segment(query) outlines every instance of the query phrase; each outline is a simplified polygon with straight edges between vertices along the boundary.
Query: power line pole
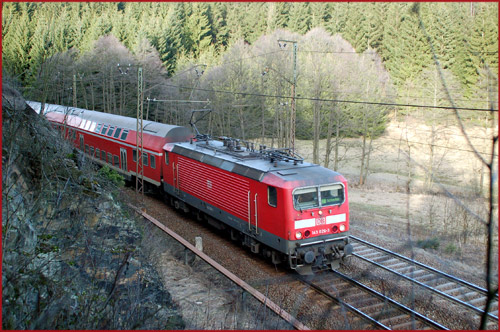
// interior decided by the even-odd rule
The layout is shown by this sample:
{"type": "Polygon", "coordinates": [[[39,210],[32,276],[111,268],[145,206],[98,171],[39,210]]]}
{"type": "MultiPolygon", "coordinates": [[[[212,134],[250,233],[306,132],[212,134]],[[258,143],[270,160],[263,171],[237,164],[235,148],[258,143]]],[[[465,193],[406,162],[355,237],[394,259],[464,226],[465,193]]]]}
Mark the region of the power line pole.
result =
{"type": "Polygon", "coordinates": [[[296,106],[296,99],[295,101],[296,93],[297,71],[297,52],[298,48],[297,41],[292,41],[288,40],[278,39],[278,41],[280,48],[285,48],[287,43],[293,43],[293,71],[292,92],[291,105],[290,124],[289,129],[290,127],[289,137],[290,147],[294,153],[295,149],[295,138],[296,106]]]}
{"type": "Polygon", "coordinates": [[[76,82],[76,74],[74,74],[73,77],[73,107],[77,108],[77,102],[76,97],[77,99],[76,82]]]}
{"type": "Polygon", "coordinates": [[[143,201],[144,191],[144,174],[143,151],[143,74],[142,67],[138,67],[138,93],[137,106],[136,139],[136,195],[141,193],[141,198],[143,201]]]}

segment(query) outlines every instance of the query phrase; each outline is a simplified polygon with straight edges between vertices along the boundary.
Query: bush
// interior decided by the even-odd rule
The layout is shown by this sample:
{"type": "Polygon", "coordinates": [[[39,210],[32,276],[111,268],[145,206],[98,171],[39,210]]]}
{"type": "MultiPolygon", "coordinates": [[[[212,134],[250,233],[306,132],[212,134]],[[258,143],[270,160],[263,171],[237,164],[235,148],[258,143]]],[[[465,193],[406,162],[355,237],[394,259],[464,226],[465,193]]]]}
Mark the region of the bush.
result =
{"type": "Polygon", "coordinates": [[[112,182],[118,186],[124,186],[125,184],[124,178],[118,173],[114,170],[110,169],[107,165],[104,165],[98,172],[100,176],[112,182]]]}
{"type": "Polygon", "coordinates": [[[449,254],[453,254],[457,252],[458,250],[458,249],[454,243],[448,243],[444,249],[445,253],[449,254]]]}
{"type": "Polygon", "coordinates": [[[434,238],[423,240],[418,240],[417,242],[417,246],[424,249],[438,249],[440,244],[438,238],[434,237],[434,238]]]}

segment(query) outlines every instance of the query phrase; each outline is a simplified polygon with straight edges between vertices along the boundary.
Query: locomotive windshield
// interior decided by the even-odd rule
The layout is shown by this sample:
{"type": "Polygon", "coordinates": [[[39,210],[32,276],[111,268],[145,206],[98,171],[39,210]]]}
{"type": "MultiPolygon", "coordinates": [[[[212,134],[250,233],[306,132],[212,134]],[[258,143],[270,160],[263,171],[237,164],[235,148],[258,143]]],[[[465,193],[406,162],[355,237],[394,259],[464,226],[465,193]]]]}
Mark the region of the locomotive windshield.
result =
{"type": "Polygon", "coordinates": [[[301,188],[295,189],[293,193],[294,205],[296,210],[301,210],[326,206],[338,205],[344,203],[344,188],[342,184],[328,184],[330,185],[317,186],[301,188]]]}

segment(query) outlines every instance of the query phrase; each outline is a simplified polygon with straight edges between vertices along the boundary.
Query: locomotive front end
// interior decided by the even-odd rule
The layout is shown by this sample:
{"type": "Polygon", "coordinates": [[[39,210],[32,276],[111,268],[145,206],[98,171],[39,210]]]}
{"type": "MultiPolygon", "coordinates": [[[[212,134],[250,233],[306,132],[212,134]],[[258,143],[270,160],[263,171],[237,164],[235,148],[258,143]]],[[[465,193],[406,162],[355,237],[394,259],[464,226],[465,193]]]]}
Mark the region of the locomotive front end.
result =
{"type": "Polygon", "coordinates": [[[346,180],[340,175],[323,178],[322,184],[301,185],[294,188],[291,192],[292,199],[291,220],[288,233],[289,247],[289,266],[302,274],[309,274],[316,270],[337,269],[342,261],[353,253],[353,249],[349,241],[349,214],[347,184],[346,180]],[[329,178],[334,181],[324,181],[329,178]]]}

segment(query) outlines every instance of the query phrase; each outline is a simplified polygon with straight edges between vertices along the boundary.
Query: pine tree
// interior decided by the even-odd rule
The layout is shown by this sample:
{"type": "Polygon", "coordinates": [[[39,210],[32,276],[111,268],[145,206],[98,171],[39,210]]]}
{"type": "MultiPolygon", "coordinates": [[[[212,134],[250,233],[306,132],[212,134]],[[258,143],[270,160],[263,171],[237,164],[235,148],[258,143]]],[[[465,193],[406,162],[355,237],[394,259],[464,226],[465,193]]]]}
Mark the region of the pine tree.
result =
{"type": "Polygon", "coordinates": [[[311,9],[308,2],[294,2],[290,10],[290,16],[288,26],[291,30],[297,32],[301,34],[305,34],[311,27],[311,9]]]}
{"type": "Polygon", "coordinates": [[[19,75],[22,82],[26,75],[25,71],[29,68],[29,54],[32,31],[30,31],[29,16],[27,11],[26,4],[22,3],[18,7],[11,3],[4,3],[3,6],[4,11],[2,17],[3,28],[2,33],[2,57],[3,67],[7,69],[13,75],[19,75]]]}
{"type": "Polygon", "coordinates": [[[192,3],[192,12],[189,16],[186,21],[187,44],[194,57],[198,57],[212,42],[212,28],[211,24],[209,6],[205,3],[192,3]]]}
{"type": "Polygon", "coordinates": [[[230,35],[229,34],[229,28],[226,21],[227,13],[226,3],[219,3],[211,6],[211,10],[213,19],[213,26],[214,42],[216,49],[220,52],[224,50],[227,46],[229,42],[230,35]]]}

